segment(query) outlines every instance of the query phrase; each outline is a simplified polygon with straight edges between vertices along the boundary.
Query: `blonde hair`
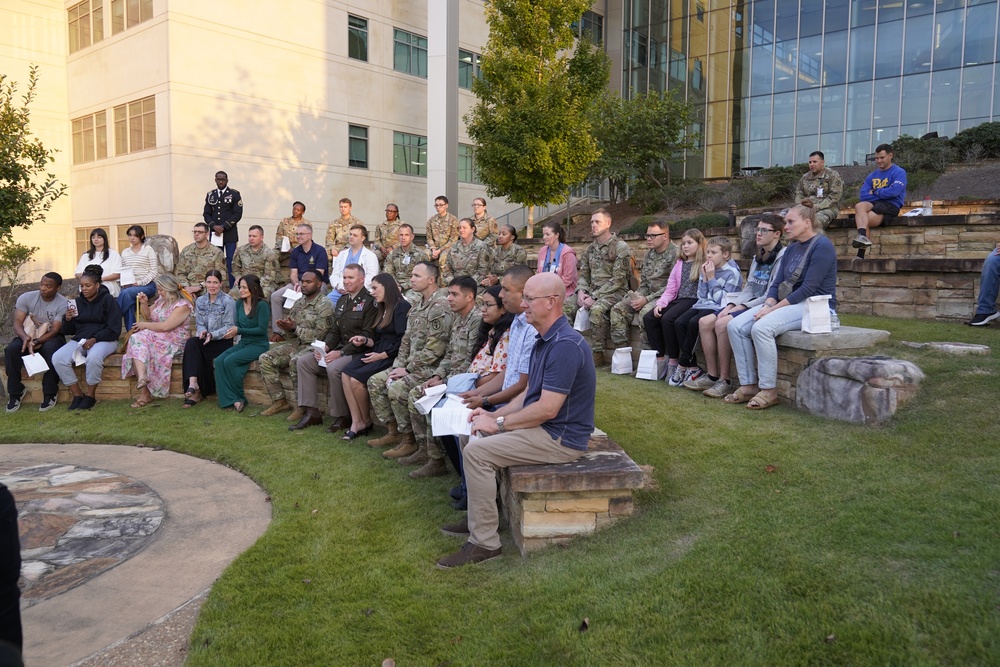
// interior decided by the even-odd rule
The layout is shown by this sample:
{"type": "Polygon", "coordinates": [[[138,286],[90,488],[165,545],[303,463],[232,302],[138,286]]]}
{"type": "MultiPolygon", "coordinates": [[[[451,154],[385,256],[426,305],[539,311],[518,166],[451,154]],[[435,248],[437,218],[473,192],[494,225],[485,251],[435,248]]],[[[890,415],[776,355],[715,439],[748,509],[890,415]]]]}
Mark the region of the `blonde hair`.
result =
{"type": "Polygon", "coordinates": [[[701,266],[705,260],[705,252],[707,245],[705,238],[700,230],[693,228],[684,232],[682,236],[682,242],[685,237],[689,238],[697,243],[697,247],[689,277],[690,280],[697,282],[699,278],[699,271],[701,266]]]}
{"type": "Polygon", "coordinates": [[[190,304],[191,300],[190,295],[180,286],[176,278],[170,274],[159,274],[156,278],[154,282],[165,296],[168,304],[172,304],[181,298],[186,299],[190,304]]]}
{"type": "Polygon", "coordinates": [[[819,232],[823,229],[821,225],[817,220],[814,205],[811,199],[803,199],[803,201],[791,209],[791,210],[796,212],[803,220],[807,220],[809,221],[814,232],[819,232]]]}
{"type": "Polygon", "coordinates": [[[732,254],[732,242],[728,237],[722,236],[717,236],[707,240],[706,246],[715,246],[720,248],[724,254],[732,254]]]}

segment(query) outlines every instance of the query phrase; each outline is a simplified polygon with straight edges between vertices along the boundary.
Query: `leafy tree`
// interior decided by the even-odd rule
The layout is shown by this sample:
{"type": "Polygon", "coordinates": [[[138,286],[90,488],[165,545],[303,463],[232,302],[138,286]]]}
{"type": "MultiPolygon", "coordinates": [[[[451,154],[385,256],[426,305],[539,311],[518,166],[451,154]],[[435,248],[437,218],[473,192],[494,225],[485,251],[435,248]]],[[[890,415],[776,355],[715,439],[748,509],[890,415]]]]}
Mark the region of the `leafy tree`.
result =
{"type": "Polygon", "coordinates": [[[651,92],[632,96],[627,100],[614,93],[606,93],[596,106],[594,133],[601,156],[592,166],[590,175],[601,180],[607,178],[610,184],[612,201],[617,201],[624,193],[629,185],[642,183],[646,189],[662,189],[671,176],[666,168],[667,162],[680,156],[682,151],[695,148],[696,136],[686,131],[694,119],[694,110],[691,104],[678,98],[672,93],[663,94],[651,92]]]}
{"type": "Polygon", "coordinates": [[[584,39],[574,45],[574,34],[570,26],[591,6],[589,0],[487,0],[485,7],[490,36],[482,55],[482,77],[472,84],[478,102],[465,118],[470,136],[476,143],[477,169],[490,197],[503,197],[529,207],[528,236],[532,236],[533,206],[566,201],[568,188],[586,179],[589,166],[598,156],[597,144],[591,134],[590,109],[606,85],[610,65],[606,54],[584,39]]]}

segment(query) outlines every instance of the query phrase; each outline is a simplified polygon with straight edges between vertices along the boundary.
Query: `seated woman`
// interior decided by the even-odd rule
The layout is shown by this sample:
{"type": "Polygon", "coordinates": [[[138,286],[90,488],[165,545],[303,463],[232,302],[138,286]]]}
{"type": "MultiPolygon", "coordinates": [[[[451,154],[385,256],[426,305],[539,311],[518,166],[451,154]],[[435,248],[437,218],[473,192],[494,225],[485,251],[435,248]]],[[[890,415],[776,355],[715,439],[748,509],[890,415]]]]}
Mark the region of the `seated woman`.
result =
{"type": "Polygon", "coordinates": [[[499,285],[501,276],[512,266],[516,264],[525,264],[527,257],[525,249],[516,243],[518,234],[512,225],[506,224],[499,228],[495,247],[491,249],[491,260],[487,276],[480,282],[485,287],[499,285]]]}
{"type": "Polygon", "coordinates": [[[89,250],[81,256],[75,272],[76,278],[79,280],[87,266],[93,264],[101,266],[103,270],[102,282],[106,286],[113,297],[117,297],[121,290],[119,281],[122,264],[121,257],[118,252],[111,248],[105,230],[98,228],[91,233],[89,250]]]}
{"type": "Polygon", "coordinates": [[[155,252],[151,247],[144,245],[145,233],[141,226],[133,225],[126,230],[130,247],[123,250],[121,254],[122,272],[129,274],[121,278],[122,288],[116,299],[125,321],[125,329],[130,331],[136,320],[137,295],[143,293],[148,298],[155,296],[156,292],[155,279],[159,272],[159,263],[155,252]]]}
{"type": "Polygon", "coordinates": [[[578,281],[577,262],[577,257],[574,249],[565,243],[566,238],[564,229],[559,223],[550,221],[543,224],[542,237],[543,247],[539,249],[536,273],[550,272],[558,274],[566,287],[566,296],[563,309],[565,315],[572,321],[576,311],[576,300],[575,295],[578,281]]]}
{"type": "Polygon", "coordinates": [[[80,280],[81,295],[70,302],[61,332],[70,337],[70,342],[57,350],[52,357],[52,363],[61,380],[68,388],[73,397],[68,410],[89,410],[96,404],[96,388],[101,381],[105,358],[117,350],[122,327],[122,315],[116,301],[102,281],[103,271],[99,265],[90,265],[85,268],[80,280]],[[85,356],[87,391],[81,390],[73,365],[76,353],[85,356]]]}
{"type": "Polygon", "coordinates": [[[239,343],[220,354],[215,360],[215,378],[218,391],[218,399],[220,407],[227,409],[231,407],[240,413],[248,403],[244,392],[244,381],[249,365],[269,349],[268,336],[268,328],[270,324],[270,305],[264,298],[259,278],[253,274],[246,274],[238,282],[240,298],[236,305],[236,313],[235,324],[228,329],[222,338],[231,340],[240,334],[239,343]]]}
{"type": "Polygon", "coordinates": [[[214,359],[233,346],[234,338],[224,338],[227,331],[235,325],[236,301],[222,290],[223,276],[220,271],[214,269],[207,272],[204,282],[206,293],[198,297],[195,303],[196,335],[188,338],[184,346],[183,363],[183,376],[187,381],[183,408],[189,408],[215,392],[214,359]]]}
{"type": "Polygon", "coordinates": [[[790,242],[777,269],[777,277],[772,281],[763,304],[752,308],[735,318],[728,324],[728,332],[736,363],[741,386],[723,399],[728,403],[747,403],[747,408],[759,411],[777,404],[777,348],[775,340],[782,332],[800,329],[805,300],[811,296],[830,295],[831,312],[836,308],[837,261],[835,247],[821,231],[811,200],[806,199],[787,213],[784,226],[785,237],[790,242]]]}
{"type": "Polygon", "coordinates": [[[459,221],[458,233],[459,239],[451,245],[445,265],[445,275],[443,279],[446,285],[452,278],[466,275],[471,276],[479,286],[488,273],[491,256],[491,251],[484,242],[476,238],[476,229],[475,224],[470,218],[464,218],[459,221]]]}
{"type": "Polygon", "coordinates": [[[121,365],[122,379],[134,374],[137,379],[136,386],[140,394],[130,407],[137,408],[147,406],[154,398],[165,398],[169,393],[173,358],[184,350],[184,343],[188,336],[191,311],[190,297],[183,291],[172,274],[161,274],[154,281],[157,297],[151,307],[148,303],[148,298],[143,292],[138,294],[139,307],[144,320],[134,324],[121,365]]]}
{"type": "Polygon", "coordinates": [[[364,339],[360,335],[351,339],[351,343],[358,347],[370,348],[370,352],[358,356],[343,369],[341,376],[346,400],[350,410],[352,423],[343,440],[351,440],[372,431],[373,423],[370,413],[370,402],[367,386],[368,379],[375,374],[390,367],[395,359],[407,324],[407,316],[411,306],[403,297],[399,287],[394,278],[389,273],[379,273],[372,279],[371,292],[377,304],[377,315],[374,339],[364,339]]]}

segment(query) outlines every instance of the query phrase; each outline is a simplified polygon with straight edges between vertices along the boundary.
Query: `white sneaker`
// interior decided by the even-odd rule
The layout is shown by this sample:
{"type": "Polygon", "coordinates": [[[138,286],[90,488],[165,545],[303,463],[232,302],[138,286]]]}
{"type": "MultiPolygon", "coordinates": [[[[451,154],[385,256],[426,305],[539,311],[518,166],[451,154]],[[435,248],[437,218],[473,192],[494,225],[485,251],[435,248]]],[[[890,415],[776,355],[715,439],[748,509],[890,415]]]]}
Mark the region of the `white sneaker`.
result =
{"type": "Polygon", "coordinates": [[[686,374],[689,369],[682,368],[679,365],[675,367],[673,372],[669,374],[668,386],[674,387],[678,387],[682,385],[685,379],[686,374]]]}

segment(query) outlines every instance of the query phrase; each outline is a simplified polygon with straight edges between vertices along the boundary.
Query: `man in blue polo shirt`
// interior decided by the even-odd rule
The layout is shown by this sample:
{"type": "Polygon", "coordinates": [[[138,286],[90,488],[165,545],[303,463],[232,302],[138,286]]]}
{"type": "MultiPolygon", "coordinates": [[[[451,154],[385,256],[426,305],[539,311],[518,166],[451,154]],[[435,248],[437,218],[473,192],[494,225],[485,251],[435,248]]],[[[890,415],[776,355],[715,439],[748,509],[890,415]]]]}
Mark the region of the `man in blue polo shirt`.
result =
{"type": "Polygon", "coordinates": [[[272,331],[271,342],[284,342],[284,332],[277,324],[278,320],[284,317],[283,305],[287,291],[301,292],[300,278],[306,271],[314,271],[320,279],[321,284],[327,282],[329,273],[329,260],[325,248],[312,242],[312,236],[313,230],[311,224],[300,224],[296,229],[296,238],[298,245],[292,249],[290,256],[290,282],[284,287],[276,290],[271,294],[270,302],[272,321],[272,331]]]}
{"type": "Polygon", "coordinates": [[[860,190],[860,201],[855,206],[855,219],[858,235],[852,242],[853,247],[863,250],[871,247],[872,243],[868,237],[868,230],[884,223],[888,224],[897,216],[903,204],[907,186],[907,174],[901,167],[893,164],[893,147],[888,144],[881,144],[876,148],[875,159],[877,170],[868,175],[860,190]]]}
{"type": "Polygon", "coordinates": [[[573,329],[563,314],[565,287],[558,274],[544,273],[531,277],[525,285],[522,298],[528,323],[539,333],[531,356],[527,388],[507,405],[492,413],[478,407],[470,416],[473,434],[479,435],[462,451],[468,494],[468,518],[464,521],[441,528],[448,535],[468,536],[468,541],[460,550],[439,560],[436,565],[445,569],[492,560],[501,555],[498,521],[496,471],[501,468],[516,465],[571,462],[585,453],[594,427],[596,376],[591,350],[583,337],[573,329]]]}

